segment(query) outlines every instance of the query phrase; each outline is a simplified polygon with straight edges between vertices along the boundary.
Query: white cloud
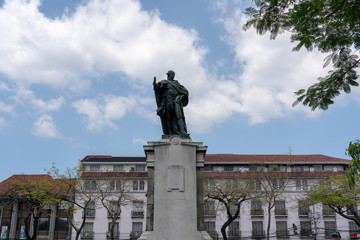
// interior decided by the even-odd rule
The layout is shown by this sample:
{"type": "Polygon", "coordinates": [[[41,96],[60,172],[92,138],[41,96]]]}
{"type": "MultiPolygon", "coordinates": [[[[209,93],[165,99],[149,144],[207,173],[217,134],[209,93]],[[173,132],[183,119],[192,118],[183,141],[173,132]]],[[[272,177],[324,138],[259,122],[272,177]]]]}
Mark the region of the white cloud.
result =
{"type": "MultiPolygon", "coordinates": [[[[252,124],[264,122],[273,118],[286,117],[295,112],[305,112],[310,116],[315,115],[306,108],[302,107],[291,108],[291,104],[295,99],[292,93],[297,89],[306,87],[322,74],[322,55],[314,52],[310,53],[303,51],[299,53],[291,52],[292,46],[288,35],[284,34],[274,41],[265,36],[258,36],[252,29],[246,32],[242,31],[243,20],[238,10],[230,14],[227,9],[236,9],[231,1],[226,1],[214,3],[226,17],[221,20],[227,32],[226,42],[234,49],[235,55],[234,60],[239,66],[239,74],[235,74],[225,80],[211,73],[204,66],[207,49],[203,46],[196,31],[169,24],[161,19],[157,11],[149,12],[143,11],[138,0],[91,0],[77,8],[72,15],[64,14],[61,18],[49,19],[37,10],[41,2],[33,0],[26,1],[14,0],[5,2],[0,11],[0,32],[7,32],[0,39],[0,73],[10,78],[19,85],[45,84],[57,88],[63,88],[78,91],[91,88],[90,80],[94,77],[99,77],[110,72],[118,72],[125,75],[122,81],[131,81],[139,88],[150,88],[153,76],[157,76],[159,80],[164,78],[167,70],[172,69],[176,71],[176,77],[190,91],[190,104],[185,109],[189,131],[205,131],[213,126],[224,122],[235,114],[247,115],[252,124]]],[[[154,103],[145,98],[148,103],[143,103],[134,97],[95,97],[95,99],[84,99],[73,101],[72,105],[78,113],[86,116],[89,130],[99,130],[106,126],[117,129],[116,120],[122,119],[129,110],[153,120],[157,118],[153,111],[145,107],[154,103]]],[[[22,87],[17,92],[16,98],[19,103],[28,104],[44,112],[60,110],[65,103],[64,97],[59,97],[44,101],[28,88],[22,87]]],[[[224,59],[219,59],[218,64],[219,69],[224,63],[224,59]]]]}
{"type": "Polygon", "coordinates": [[[315,82],[318,77],[326,74],[326,70],[322,69],[324,55],[316,51],[310,52],[303,50],[299,52],[292,52],[294,44],[290,42],[290,34],[286,33],[279,35],[277,39],[273,41],[270,40],[268,35],[260,36],[252,29],[245,32],[241,29],[245,21],[244,16],[237,9],[232,16],[221,20],[228,33],[226,40],[228,44],[234,48],[235,52],[235,56],[234,60],[238,63],[242,70],[240,74],[236,77],[237,91],[238,99],[232,98],[232,100],[239,103],[237,111],[248,116],[253,124],[264,122],[274,118],[289,116],[293,112],[303,111],[310,116],[318,115],[318,112],[312,112],[307,108],[300,106],[293,108],[292,104],[295,100],[294,92],[301,88],[305,88],[315,82]]]}
{"type": "Polygon", "coordinates": [[[34,122],[32,131],[35,136],[47,138],[59,138],[62,136],[61,135],[57,129],[56,125],[51,116],[45,114],[41,116],[34,122]]]}
{"type": "Polygon", "coordinates": [[[126,112],[132,109],[136,104],[136,99],[133,97],[129,97],[109,96],[102,99],[84,99],[76,101],[72,105],[76,110],[77,112],[86,116],[88,124],[87,127],[90,130],[101,130],[104,126],[108,126],[113,128],[118,130],[118,128],[114,121],[121,119],[125,116],[126,112]]]}
{"type": "Polygon", "coordinates": [[[5,104],[5,103],[0,101],[0,111],[8,113],[14,113],[14,106],[12,105],[5,104]]]}
{"type": "Polygon", "coordinates": [[[37,97],[36,96],[34,92],[28,88],[20,84],[15,91],[16,91],[16,96],[15,94],[14,99],[17,103],[25,106],[28,105],[41,112],[52,111],[59,111],[61,108],[65,103],[65,99],[61,96],[57,98],[53,98],[48,101],[47,102],[37,97]]]}
{"type": "Polygon", "coordinates": [[[5,1],[4,5],[0,12],[0,31],[8,33],[0,39],[0,52],[2,56],[0,63],[0,71],[16,81],[32,84],[37,83],[44,83],[52,86],[74,88],[79,85],[83,87],[86,76],[98,76],[107,72],[123,72],[133,80],[138,80],[149,83],[154,74],[163,74],[170,68],[188,69],[188,71],[197,70],[205,52],[197,43],[199,39],[196,32],[192,30],[187,30],[168,24],[160,19],[158,12],[149,13],[142,10],[139,2],[130,0],[93,0],[79,7],[71,16],[65,15],[54,20],[47,18],[38,11],[39,1],[5,1]]]}

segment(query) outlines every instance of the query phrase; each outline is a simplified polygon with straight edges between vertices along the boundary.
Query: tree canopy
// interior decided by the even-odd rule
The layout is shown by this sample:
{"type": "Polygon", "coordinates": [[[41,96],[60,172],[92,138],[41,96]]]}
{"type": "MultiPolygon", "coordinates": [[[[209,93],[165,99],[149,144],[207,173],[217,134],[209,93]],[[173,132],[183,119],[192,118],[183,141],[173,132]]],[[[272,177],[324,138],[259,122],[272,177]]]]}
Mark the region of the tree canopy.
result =
{"type": "Polygon", "coordinates": [[[322,179],[317,186],[315,186],[306,193],[304,201],[302,201],[302,205],[306,205],[309,206],[317,203],[321,203],[327,206],[335,212],[341,216],[345,218],[354,221],[360,227],[360,216],[357,210],[357,206],[359,205],[360,201],[359,197],[360,195],[360,186],[358,181],[351,190],[347,183],[347,179],[345,175],[337,175],[339,176],[331,177],[326,179],[322,179]]]}
{"type": "Polygon", "coordinates": [[[333,68],[329,71],[327,76],[317,78],[319,81],[308,88],[307,90],[301,89],[296,92],[297,98],[294,104],[302,103],[303,105],[311,107],[312,110],[319,109],[326,110],[330,104],[334,104],[334,98],[343,92],[350,93],[351,87],[358,86],[358,75],[357,71],[360,66],[360,61],[357,54],[360,47],[360,1],[352,0],[253,0],[257,8],[251,7],[247,8],[245,12],[250,18],[243,27],[246,30],[254,26],[258,34],[270,33],[270,38],[275,39],[277,35],[286,31],[291,32],[291,42],[297,42],[293,50],[297,51],[304,47],[309,51],[316,49],[329,55],[324,60],[324,67],[332,63],[333,68]]]}

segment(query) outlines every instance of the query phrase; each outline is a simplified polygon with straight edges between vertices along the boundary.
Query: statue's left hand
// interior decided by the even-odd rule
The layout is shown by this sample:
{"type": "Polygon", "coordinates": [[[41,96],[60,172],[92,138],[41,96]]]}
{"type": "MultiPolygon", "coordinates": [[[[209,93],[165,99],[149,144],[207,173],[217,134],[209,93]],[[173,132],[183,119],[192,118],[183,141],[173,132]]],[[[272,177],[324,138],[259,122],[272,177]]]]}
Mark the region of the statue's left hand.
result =
{"type": "Polygon", "coordinates": [[[154,85],[156,84],[156,76],[154,76],[153,86],[154,85]]]}

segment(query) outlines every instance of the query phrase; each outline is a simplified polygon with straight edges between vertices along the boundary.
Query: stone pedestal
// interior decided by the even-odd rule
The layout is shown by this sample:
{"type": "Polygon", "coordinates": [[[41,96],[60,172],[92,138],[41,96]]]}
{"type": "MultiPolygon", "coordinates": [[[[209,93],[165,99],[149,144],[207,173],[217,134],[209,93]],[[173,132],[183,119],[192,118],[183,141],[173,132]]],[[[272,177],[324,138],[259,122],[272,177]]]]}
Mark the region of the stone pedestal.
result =
{"type": "Polygon", "coordinates": [[[148,180],[147,209],[146,230],[139,239],[146,240],[196,240],[211,239],[209,235],[205,232],[203,224],[203,206],[204,200],[203,195],[202,172],[204,164],[204,156],[207,148],[198,142],[193,142],[189,139],[182,139],[179,137],[175,136],[169,139],[163,139],[157,142],[149,142],[144,148],[147,158],[148,180]]]}

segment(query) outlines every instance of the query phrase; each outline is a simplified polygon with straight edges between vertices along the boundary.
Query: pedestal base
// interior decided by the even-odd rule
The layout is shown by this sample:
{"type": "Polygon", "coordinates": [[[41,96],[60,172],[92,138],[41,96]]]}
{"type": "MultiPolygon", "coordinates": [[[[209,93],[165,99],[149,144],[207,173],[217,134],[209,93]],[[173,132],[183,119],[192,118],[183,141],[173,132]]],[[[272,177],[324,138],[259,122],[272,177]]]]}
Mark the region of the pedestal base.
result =
{"type": "Polygon", "coordinates": [[[148,178],[148,191],[147,195],[148,199],[147,208],[147,228],[140,238],[141,240],[208,240],[213,239],[204,231],[203,220],[203,206],[202,171],[204,164],[204,157],[206,150],[202,143],[196,142],[192,142],[191,139],[182,139],[176,136],[174,136],[169,139],[163,139],[157,142],[150,142],[144,148],[147,158],[148,178]]]}

